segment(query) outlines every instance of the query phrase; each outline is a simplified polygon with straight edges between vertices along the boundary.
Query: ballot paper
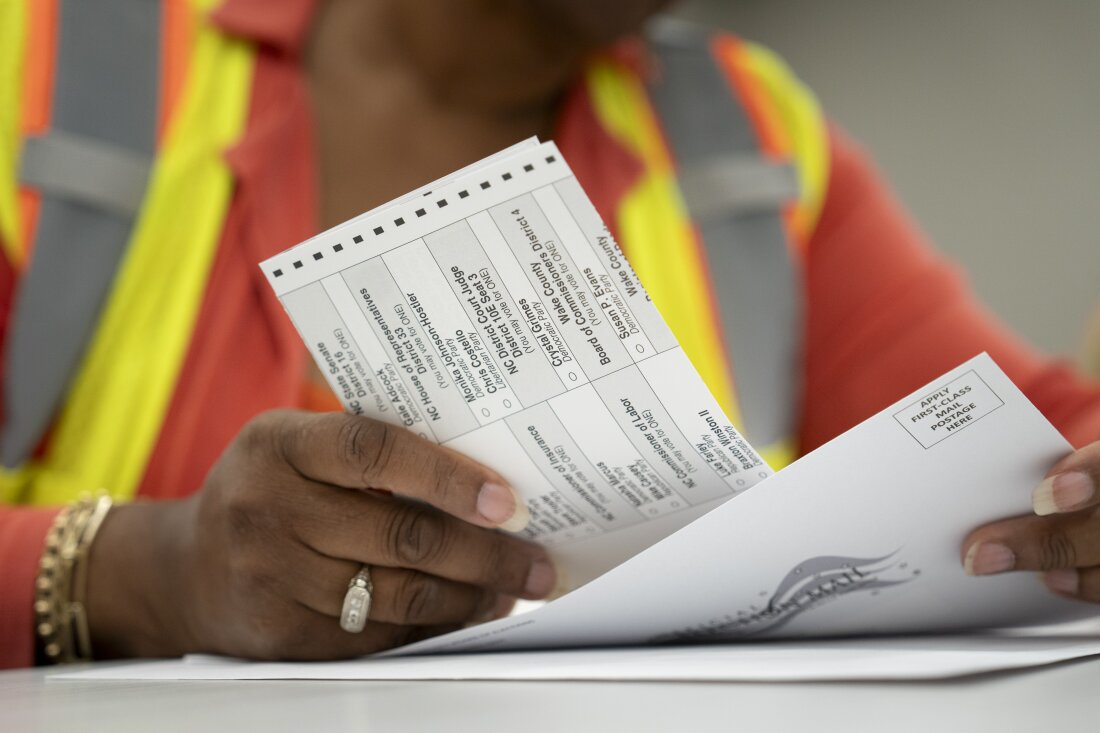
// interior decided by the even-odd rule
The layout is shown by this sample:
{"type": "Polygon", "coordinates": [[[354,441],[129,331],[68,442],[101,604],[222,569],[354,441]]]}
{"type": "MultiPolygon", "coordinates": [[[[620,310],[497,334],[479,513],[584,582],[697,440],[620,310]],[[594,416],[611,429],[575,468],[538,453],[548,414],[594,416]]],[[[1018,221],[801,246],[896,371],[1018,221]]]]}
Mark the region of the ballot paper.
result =
{"type": "Polygon", "coordinates": [[[723,413],[671,333],[555,145],[529,140],[352,220],[265,261],[261,267],[329,383],[349,412],[384,420],[462,452],[496,469],[518,490],[532,517],[522,537],[550,548],[563,590],[586,582],[771,475],[772,471],[723,413]]]}
{"type": "Polygon", "coordinates": [[[174,660],[139,663],[51,675],[50,679],[117,680],[259,680],[282,679],[371,680],[524,680],[774,682],[817,681],[930,680],[1029,668],[1100,655],[1100,638],[1066,636],[1021,638],[989,635],[827,640],[727,645],[689,646],[471,654],[424,657],[372,658],[324,663],[269,663],[203,656],[174,660]]]}

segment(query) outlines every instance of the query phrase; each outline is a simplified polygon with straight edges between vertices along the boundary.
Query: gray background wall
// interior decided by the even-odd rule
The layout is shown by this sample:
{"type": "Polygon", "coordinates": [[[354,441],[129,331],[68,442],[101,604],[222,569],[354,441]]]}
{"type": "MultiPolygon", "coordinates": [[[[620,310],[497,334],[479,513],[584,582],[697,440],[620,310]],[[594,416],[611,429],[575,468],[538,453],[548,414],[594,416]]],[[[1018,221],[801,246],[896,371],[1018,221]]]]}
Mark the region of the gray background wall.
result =
{"type": "Polygon", "coordinates": [[[938,247],[965,267],[977,292],[999,315],[1032,342],[1049,351],[1072,354],[1078,351],[1087,319],[1100,303],[1100,4],[1092,0],[918,0],[688,0],[676,10],[682,16],[720,25],[777,50],[816,92],[830,115],[862,142],[938,247]]]}

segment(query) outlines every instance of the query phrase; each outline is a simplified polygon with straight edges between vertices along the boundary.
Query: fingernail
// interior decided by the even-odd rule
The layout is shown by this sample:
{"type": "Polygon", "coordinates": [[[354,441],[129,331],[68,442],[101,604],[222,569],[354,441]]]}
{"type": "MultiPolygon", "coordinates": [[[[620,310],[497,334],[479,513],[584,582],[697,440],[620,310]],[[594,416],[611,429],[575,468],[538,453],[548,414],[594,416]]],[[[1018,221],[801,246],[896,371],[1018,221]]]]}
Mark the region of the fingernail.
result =
{"type": "Polygon", "coordinates": [[[1080,579],[1078,571],[1073,569],[1060,569],[1046,572],[1043,576],[1043,581],[1049,590],[1059,594],[1072,596],[1076,596],[1078,592],[1080,579]]]}
{"type": "Polygon", "coordinates": [[[518,500],[514,492],[505,485],[489,482],[483,485],[479,493],[477,501],[477,510],[484,519],[502,529],[512,532],[517,532],[523,529],[529,521],[529,513],[525,504],[518,500]]]}
{"type": "Polygon", "coordinates": [[[541,598],[546,596],[554,589],[556,581],[556,572],[550,561],[544,558],[540,558],[533,563],[528,574],[525,585],[525,595],[534,598],[541,598]]]}
{"type": "Polygon", "coordinates": [[[525,503],[517,500],[512,518],[498,526],[499,528],[508,532],[519,532],[526,528],[530,521],[530,515],[529,510],[525,503]]]}
{"type": "Polygon", "coordinates": [[[1042,516],[1069,511],[1079,507],[1093,497],[1095,490],[1091,477],[1083,472],[1071,471],[1046,478],[1033,492],[1033,509],[1036,514],[1042,516]]]}
{"type": "Polygon", "coordinates": [[[972,545],[968,551],[964,561],[964,569],[970,575],[985,575],[1003,572],[1013,568],[1016,560],[1014,553],[1007,547],[998,543],[979,542],[972,545]]]}

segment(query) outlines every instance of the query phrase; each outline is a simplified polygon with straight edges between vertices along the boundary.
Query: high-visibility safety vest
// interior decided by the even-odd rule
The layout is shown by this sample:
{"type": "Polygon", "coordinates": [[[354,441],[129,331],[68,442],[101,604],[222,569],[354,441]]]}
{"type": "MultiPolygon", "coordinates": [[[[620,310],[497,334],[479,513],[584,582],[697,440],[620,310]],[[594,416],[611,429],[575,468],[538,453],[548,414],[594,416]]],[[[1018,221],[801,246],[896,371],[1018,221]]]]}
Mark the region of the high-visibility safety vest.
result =
{"type": "MultiPolygon", "coordinates": [[[[227,35],[206,21],[215,0],[0,0],[0,229],[8,274],[19,281],[6,336],[0,448],[0,502],[58,504],[100,487],[121,501],[133,497],[140,485],[177,384],[233,191],[233,177],[223,155],[245,132],[256,48],[227,35]]],[[[609,224],[661,312],[724,409],[777,468],[793,457],[800,305],[800,262],[820,209],[827,173],[826,132],[815,101],[774,55],[737,39],[661,23],[648,39],[656,69],[652,74],[612,53],[596,59],[585,69],[581,89],[605,133],[636,157],[641,169],[618,200],[609,224]]]]}

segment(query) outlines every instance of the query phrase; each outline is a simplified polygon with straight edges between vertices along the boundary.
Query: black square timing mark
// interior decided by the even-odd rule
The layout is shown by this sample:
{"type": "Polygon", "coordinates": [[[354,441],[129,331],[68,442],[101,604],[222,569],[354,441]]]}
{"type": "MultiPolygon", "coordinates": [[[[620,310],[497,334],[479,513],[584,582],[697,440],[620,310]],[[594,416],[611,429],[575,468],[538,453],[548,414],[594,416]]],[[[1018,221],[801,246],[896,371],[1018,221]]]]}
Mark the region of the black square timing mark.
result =
{"type": "Polygon", "coordinates": [[[323,254],[321,252],[317,252],[313,254],[313,259],[315,260],[319,260],[323,258],[323,254]]]}
{"type": "Polygon", "coordinates": [[[484,190],[489,188],[491,184],[487,181],[480,183],[480,187],[484,190]]]}
{"type": "Polygon", "coordinates": [[[404,218],[399,217],[393,221],[396,226],[400,226],[405,223],[404,218]]]}
{"type": "Polygon", "coordinates": [[[442,199],[436,202],[439,209],[440,208],[446,207],[449,203],[445,200],[447,199],[442,199]]]}
{"type": "Polygon", "coordinates": [[[339,252],[343,250],[343,245],[339,243],[338,243],[333,246],[333,251],[335,252],[339,252]]]}
{"type": "Polygon", "coordinates": [[[373,233],[376,235],[381,235],[384,231],[383,227],[380,226],[373,229],[373,233]]]}
{"type": "Polygon", "coordinates": [[[502,174],[502,179],[506,181],[510,180],[512,178],[512,174],[509,172],[505,172],[507,173],[502,174]]]}
{"type": "Polygon", "coordinates": [[[277,269],[273,271],[273,276],[276,277],[280,277],[283,275],[283,271],[281,269],[277,269]]]}
{"type": "Polygon", "coordinates": [[[462,199],[468,198],[469,194],[467,190],[463,190],[459,192],[459,197],[462,199]]]}
{"type": "Polygon", "coordinates": [[[530,172],[534,170],[534,166],[531,164],[525,164],[522,169],[526,172],[530,172]]]}
{"type": "Polygon", "coordinates": [[[303,265],[301,261],[295,261],[294,260],[293,265],[295,269],[301,269],[303,265]]]}
{"type": "Polygon", "coordinates": [[[363,237],[359,235],[355,235],[353,238],[353,242],[358,244],[363,242],[363,237]]]}
{"type": "Polygon", "coordinates": [[[426,215],[426,211],[423,209],[417,209],[415,213],[417,217],[422,217],[426,215]]]}

